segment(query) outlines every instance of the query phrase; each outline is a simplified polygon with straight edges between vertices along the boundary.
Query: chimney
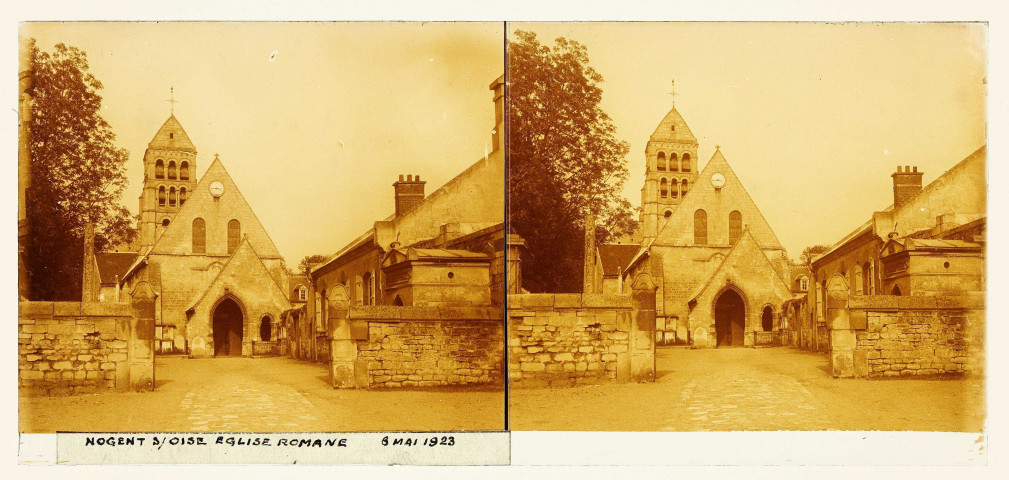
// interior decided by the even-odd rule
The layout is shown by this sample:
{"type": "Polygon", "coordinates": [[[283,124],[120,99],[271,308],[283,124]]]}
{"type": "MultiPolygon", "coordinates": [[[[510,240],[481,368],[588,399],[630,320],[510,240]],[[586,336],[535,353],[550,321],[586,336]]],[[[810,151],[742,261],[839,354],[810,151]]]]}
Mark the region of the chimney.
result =
{"type": "Polygon", "coordinates": [[[504,127],[504,106],[505,91],[504,74],[493,81],[489,87],[493,92],[493,98],[495,110],[495,124],[492,133],[492,151],[503,150],[504,146],[503,142],[504,137],[503,133],[504,127]]]}
{"type": "Polygon", "coordinates": [[[897,165],[897,171],[891,175],[893,179],[894,209],[901,207],[906,201],[919,193],[922,189],[922,178],[923,172],[918,172],[917,167],[904,166],[903,169],[897,165]]]}
{"type": "Polygon", "coordinates": [[[587,294],[592,293],[596,293],[594,288],[596,252],[595,237],[595,216],[590,214],[585,217],[584,234],[584,259],[583,263],[584,267],[583,280],[583,293],[587,294]]]}
{"type": "Polygon", "coordinates": [[[420,176],[407,175],[405,181],[403,175],[400,175],[398,181],[393,184],[395,192],[395,215],[397,218],[410,212],[423,202],[425,194],[424,191],[426,182],[420,180],[420,176]]]}

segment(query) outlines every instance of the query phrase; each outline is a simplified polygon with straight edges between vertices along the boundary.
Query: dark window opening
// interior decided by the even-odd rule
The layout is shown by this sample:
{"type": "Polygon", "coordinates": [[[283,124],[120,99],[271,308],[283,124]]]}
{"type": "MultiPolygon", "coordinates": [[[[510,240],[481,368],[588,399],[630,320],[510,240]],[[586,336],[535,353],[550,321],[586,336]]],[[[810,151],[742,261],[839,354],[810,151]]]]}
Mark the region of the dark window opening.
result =
{"type": "Polygon", "coordinates": [[[762,316],[762,327],[763,331],[773,331],[773,312],[771,306],[766,306],[763,311],[762,316]]]}

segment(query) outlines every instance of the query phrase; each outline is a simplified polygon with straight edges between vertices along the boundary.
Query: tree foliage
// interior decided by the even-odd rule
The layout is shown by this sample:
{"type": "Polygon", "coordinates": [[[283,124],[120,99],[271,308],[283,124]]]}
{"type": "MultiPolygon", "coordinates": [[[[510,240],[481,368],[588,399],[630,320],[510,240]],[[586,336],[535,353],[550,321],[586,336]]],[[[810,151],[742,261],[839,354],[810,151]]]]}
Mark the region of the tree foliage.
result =
{"type": "Polygon", "coordinates": [[[805,247],[799,257],[800,264],[805,266],[811,268],[813,258],[830,250],[832,246],[826,245],[813,245],[805,247]]]}
{"type": "Polygon", "coordinates": [[[310,268],[314,266],[327,260],[329,258],[324,255],[315,254],[317,255],[309,255],[303,258],[299,263],[297,273],[304,276],[309,277],[310,268]]]}
{"type": "Polygon", "coordinates": [[[610,118],[600,107],[602,78],[589,64],[587,49],[577,42],[558,37],[553,47],[541,45],[533,32],[515,31],[515,39],[508,42],[508,96],[509,220],[511,230],[524,237],[529,248],[522,258],[523,286],[532,291],[569,292],[581,289],[584,219],[589,213],[597,217],[597,243],[634,231],[636,225],[631,204],[620,195],[628,175],[625,159],[630,147],[615,137],[615,128],[610,118]]]}
{"type": "Polygon", "coordinates": [[[95,225],[96,251],[106,250],[113,245],[132,242],[136,234],[129,211],[119,202],[127,183],[124,168],[129,152],[114,145],[115,136],[110,126],[100,115],[102,84],[89,72],[86,54],[75,47],[58,44],[52,53],[44,52],[32,45],[32,85],[28,92],[32,100],[31,139],[31,184],[26,193],[26,212],[31,232],[31,240],[26,253],[26,267],[31,279],[31,299],[72,300],[80,298],[83,257],[83,229],[88,220],[95,225]]]}

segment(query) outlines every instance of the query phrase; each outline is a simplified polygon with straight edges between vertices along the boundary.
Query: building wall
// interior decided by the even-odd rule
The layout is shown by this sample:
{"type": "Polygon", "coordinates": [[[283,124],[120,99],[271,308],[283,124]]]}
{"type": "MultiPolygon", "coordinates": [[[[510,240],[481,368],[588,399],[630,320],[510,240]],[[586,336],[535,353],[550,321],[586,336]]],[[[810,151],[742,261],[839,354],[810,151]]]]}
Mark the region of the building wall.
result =
{"type": "Polygon", "coordinates": [[[154,370],[153,355],[153,321],[148,328],[137,322],[137,314],[131,305],[107,303],[49,302],[20,302],[18,314],[18,344],[19,390],[22,395],[63,395],[87,393],[110,390],[153,389],[154,370]],[[136,362],[143,357],[148,362],[136,362]]]}

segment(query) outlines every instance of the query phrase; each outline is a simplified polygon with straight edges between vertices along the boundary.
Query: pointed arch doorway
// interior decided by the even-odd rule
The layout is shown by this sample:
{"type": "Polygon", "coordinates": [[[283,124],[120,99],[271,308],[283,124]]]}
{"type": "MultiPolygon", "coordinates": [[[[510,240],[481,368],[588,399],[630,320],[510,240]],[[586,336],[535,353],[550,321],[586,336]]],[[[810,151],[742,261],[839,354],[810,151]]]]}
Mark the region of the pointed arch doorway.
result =
{"type": "Polygon", "coordinates": [[[235,299],[227,297],[219,301],[212,311],[212,319],[214,350],[214,356],[242,356],[242,347],[244,316],[242,309],[235,299]]]}
{"type": "Polygon", "coordinates": [[[745,314],[745,303],[740,293],[732,288],[726,288],[716,299],[714,309],[716,337],[716,346],[720,347],[727,346],[744,346],[745,314]]]}

